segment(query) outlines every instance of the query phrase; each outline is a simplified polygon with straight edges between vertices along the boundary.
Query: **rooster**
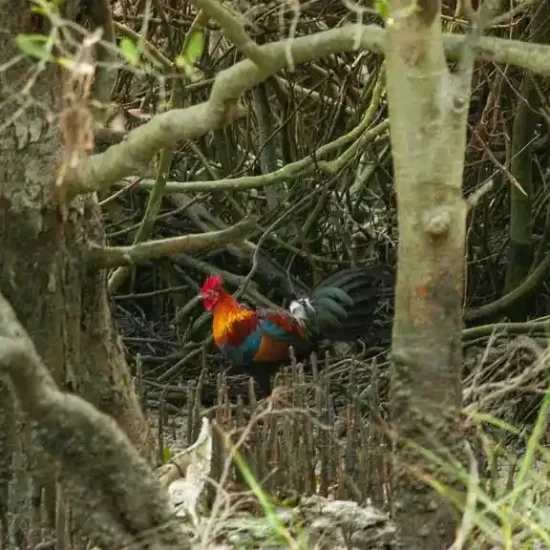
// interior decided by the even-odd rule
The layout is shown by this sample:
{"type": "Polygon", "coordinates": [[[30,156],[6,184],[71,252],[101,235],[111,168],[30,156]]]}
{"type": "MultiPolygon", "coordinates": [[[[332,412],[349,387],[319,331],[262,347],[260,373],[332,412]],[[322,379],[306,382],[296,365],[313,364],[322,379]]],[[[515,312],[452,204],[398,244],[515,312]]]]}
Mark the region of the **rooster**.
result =
{"type": "Polygon", "coordinates": [[[271,377],[277,365],[290,360],[289,346],[293,347],[296,357],[301,360],[318,348],[322,340],[335,342],[352,341],[364,336],[372,319],[373,299],[376,292],[371,273],[364,268],[352,268],[335,273],[324,280],[313,290],[310,297],[298,299],[291,302],[288,311],[261,308],[253,309],[239,302],[225,290],[222,276],[210,275],[204,283],[200,293],[205,310],[213,311],[213,335],[215,343],[225,357],[236,367],[248,372],[256,380],[262,393],[269,394],[271,390],[271,377]]]}

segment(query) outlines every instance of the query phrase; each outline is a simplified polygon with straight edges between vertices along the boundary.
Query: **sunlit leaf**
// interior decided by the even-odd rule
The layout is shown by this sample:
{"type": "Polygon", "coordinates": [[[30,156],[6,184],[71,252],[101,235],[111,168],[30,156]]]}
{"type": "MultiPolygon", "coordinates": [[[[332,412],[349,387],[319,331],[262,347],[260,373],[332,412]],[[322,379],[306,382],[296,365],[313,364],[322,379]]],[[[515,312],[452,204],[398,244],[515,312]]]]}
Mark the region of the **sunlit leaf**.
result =
{"type": "Polygon", "coordinates": [[[190,64],[192,64],[199,59],[203,52],[204,46],[204,34],[202,30],[197,30],[192,32],[186,47],[183,54],[187,59],[190,64]]]}
{"type": "Polygon", "coordinates": [[[31,12],[40,14],[45,16],[49,12],[53,12],[57,13],[59,11],[59,7],[63,4],[64,0],[36,0],[33,2],[37,5],[31,7],[30,10],[31,12]]]}
{"type": "Polygon", "coordinates": [[[185,48],[180,55],[175,58],[175,63],[178,68],[183,69],[185,73],[190,74],[194,71],[193,64],[199,59],[203,52],[204,46],[204,34],[203,30],[194,30],[191,34],[185,48]]]}
{"type": "Polygon", "coordinates": [[[164,446],[163,449],[163,461],[166,462],[167,462],[172,458],[173,454],[170,449],[166,446],[164,446]]]}
{"type": "Polygon", "coordinates": [[[388,0],[375,0],[375,9],[378,14],[384,19],[387,19],[389,16],[389,5],[388,0]]]}
{"type": "Polygon", "coordinates": [[[59,57],[57,60],[58,64],[63,67],[67,69],[71,69],[74,65],[74,60],[66,57],[59,57]]]}
{"type": "Polygon", "coordinates": [[[47,35],[35,34],[20,34],[16,36],[16,43],[18,47],[24,54],[41,59],[47,59],[50,54],[46,48],[46,44],[49,38],[47,35]]]}
{"type": "Polygon", "coordinates": [[[120,42],[120,50],[123,56],[130,65],[135,66],[139,64],[140,60],[140,53],[135,43],[129,38],[123,37],[120,42]]]}

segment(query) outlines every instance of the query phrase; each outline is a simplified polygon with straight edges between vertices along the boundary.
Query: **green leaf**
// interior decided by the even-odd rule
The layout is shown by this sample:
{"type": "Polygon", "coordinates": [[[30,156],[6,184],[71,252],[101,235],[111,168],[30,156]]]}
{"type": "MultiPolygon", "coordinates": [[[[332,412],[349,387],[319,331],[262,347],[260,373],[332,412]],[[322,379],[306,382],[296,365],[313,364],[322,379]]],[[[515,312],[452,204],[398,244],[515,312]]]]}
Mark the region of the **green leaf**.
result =
{"type": "Polygon", "coordinates": [[[183,69],[188,74],[193,71],[193,64],[199,59],[203,52],[204,48],[204,34],[203,30],[193,30],[187,43],[181,54],[175,58],[176,67],[183,69]]]}
{"type": "Polygon", "coordinates": [[[123,56],[130,65],[135,66],[139,65],[140,59],[140,53],[138,48],[134,42],[129,38],[123,37],[120,42],[120,50],[123,56]]]}
{"type": "Polygon", "coordinates": [[[389,5],[388,0],[375,0],[375,9],[378,14],[384,19],[387,19],[389,16],[389,5]]]}
{"type": "Polygon", "coordinates": [[[59,7],[63,4],[64,0],[32,0],[35,5],[30,8],[31,12],[46,16],[49,13],[59,13],[59,7]]]}
{"type": "Polygon", "coordinates": [[[18,47],[24,54],[41,59],[47,59],[50,55],[45,46],[49,38],[47,35],[37,34],[18,34],[15,40],[18,47]]]}
{"type": "Polygon", "coordinates": [[[164,446],[163,449],[163,459],[164,463],[168,462],[173,456],[173,454],[167,446],[164,446]]]}
{"type": "Polygon", "coordinates": [[[58,64],[63,67],[68,69],[74,66],[74,60],[71,59],[66,57],[59,57],[57,60],[58,64]]]}
{"type": "Polygon", "coordinates": [[[202,55],[204,47],[204,34],[202,30],[196,30],[192,32],[186,47],[183,54],[191,65],[202,55]]]}

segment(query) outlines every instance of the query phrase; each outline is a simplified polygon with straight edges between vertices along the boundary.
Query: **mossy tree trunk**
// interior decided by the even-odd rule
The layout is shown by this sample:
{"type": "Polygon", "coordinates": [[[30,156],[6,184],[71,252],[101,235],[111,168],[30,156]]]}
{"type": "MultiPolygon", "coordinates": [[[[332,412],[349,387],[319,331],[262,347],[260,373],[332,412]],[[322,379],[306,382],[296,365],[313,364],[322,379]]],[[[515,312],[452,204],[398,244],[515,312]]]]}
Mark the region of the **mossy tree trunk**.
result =
{"type": "Polygon", "coordinates": [[[473,62],[470,50],[465,50],[457,72],[451,75],[446,63],[441,38],[440,3],[436,0],[420,1],[418,12],[412,13],[408,0],[390,0],[391,18],[387,23],[386,68],[392,150],[397,198],[399,234],[398,265],[392,350],[392,389],[391,400],[392,426],[396,434],[394,474],[395,517],[407,549],[438,550],[448,547],[454,539],[456,520],[453,510],[418,475],[419,468],[443,482],[454,484],[424,458],[408,441],[436,453],[445,449],[459,459],[463,452],[460,419],[461,397],[461,344],[463,283],[467,205],[462,195],[462,185],[467,119],[473,62]]]}
{"type": "MultiPolygon", "coordinates": [[[[533,179],[533,160],[532,143],[536,136],[536,122],[540,120],[541,94],[535,75],[526,72],[521,86],[519,104],[514,117],[512,130],[511,173],[515,180],[521,187],[511,184],[510,195],[510,227],[509,232],[510,240],[504,292],[508,293],[514,290],[527,276],[533,266],[533,226],[532,211],[535,186],[533,179]]],[[[536,11],[531,24],[530,41],[538,43],[548,43],[550,36],[550,28],[547,23],[550,13],[547,2],[543,2],[534,7],[536,11]]],[[[526,319],[529,307],[529,299],[516,305],[509,313],[511,320],[518,322],[526,319]]]]}
{"type": "MultiPolygon", "coordinates": [[[[511,185],[510,194],[510,244],[504,292],[508,293],[518,286],[527,275],[530,269],[533,256],[532,229],[532,204],[533,188],[532,152],[529,144],[533,137],[537,116],[531,105],[532,100],[536,97],[536,91],[532,84],[532,75],[526,73],[520,91],[523,98],[514,117],[512,136],[512,151],[511,172],[516,181],[522,186],[521,190],[515,185],[511,185]]],[[[516,309],[515,319],[519,321],[526,314],[523,307],[521,313],[516,309]]]]}
{"type": "MultiPolygon", "coordinates": [[[[67,220],[61,215],[55,183],[62,148],[57,127],[47,122],[47,114],[39,104],[60,109],[62,91],[60,70],[48,67],[38,76],[31,89],[31,95],[38,100],[15,116],[21,104],[13,99],[31,75],[32,62],[20,62],[0,73],[0,122],[10,121],[0,134],[0,291],[11,304],[59,386],[79,394],[103,411],[113,416],[137,447],[150,459],[154,456],[152,440],[132,384],[122,346],[114,326],[106,291],[105,272],[87,271],[80,254],[82,244],[90,241],[101,243],[104,239],[97,199],[91,194],[70,202],[67,220]]],[[[55,472],[28,437],[24,419],[18,418],[8,388],[0,386],[0,523],[5,541],[8,523],[10,543],[33,548],[32,507],[44,489],[50,520],[55,520],[55,472]]],[[[18,54],[13,40],[15,35],[44,32],[29,15],[29,3],[13,0],[0,2],[0,17],[4,31],[0,36],[0,66],[4,66],[18,54]]]]}

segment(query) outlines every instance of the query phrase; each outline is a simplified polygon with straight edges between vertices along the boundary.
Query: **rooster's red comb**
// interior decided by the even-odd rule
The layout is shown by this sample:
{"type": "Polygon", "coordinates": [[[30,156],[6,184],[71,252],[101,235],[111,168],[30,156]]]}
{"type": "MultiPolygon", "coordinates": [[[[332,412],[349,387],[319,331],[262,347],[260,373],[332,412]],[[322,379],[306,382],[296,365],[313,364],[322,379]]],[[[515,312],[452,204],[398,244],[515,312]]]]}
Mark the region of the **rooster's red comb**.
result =
{"type": "Polygon", "coordinates": [[[203,293],[209,290],[214,289],[220,289],[223,285],[223,278],[219,275],[209,275],[206,279],[202,287],[202,291],[203,293]]]}

